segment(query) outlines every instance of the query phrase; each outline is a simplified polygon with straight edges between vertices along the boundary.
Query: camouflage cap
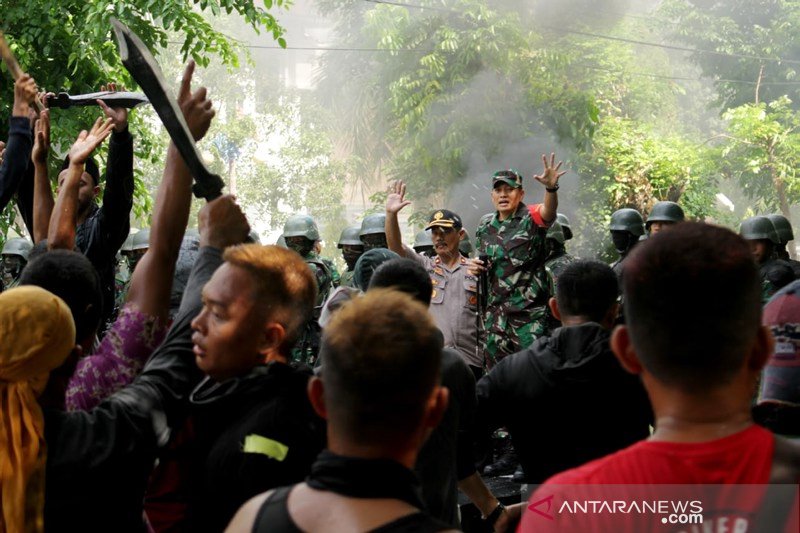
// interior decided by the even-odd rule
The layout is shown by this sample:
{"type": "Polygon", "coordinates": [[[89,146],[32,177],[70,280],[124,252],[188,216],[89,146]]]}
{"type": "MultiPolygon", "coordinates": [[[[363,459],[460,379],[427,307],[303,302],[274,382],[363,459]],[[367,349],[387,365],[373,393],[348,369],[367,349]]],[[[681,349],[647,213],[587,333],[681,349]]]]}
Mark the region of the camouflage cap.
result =
{"type": "Polygon", "coordinates": [[[492,177],[492,183],[493,187],[496,187],[498,183],[504,183],[514,188],[522,188],[522,175],[514,169],[508,169],[495,172],[492,177]]]}

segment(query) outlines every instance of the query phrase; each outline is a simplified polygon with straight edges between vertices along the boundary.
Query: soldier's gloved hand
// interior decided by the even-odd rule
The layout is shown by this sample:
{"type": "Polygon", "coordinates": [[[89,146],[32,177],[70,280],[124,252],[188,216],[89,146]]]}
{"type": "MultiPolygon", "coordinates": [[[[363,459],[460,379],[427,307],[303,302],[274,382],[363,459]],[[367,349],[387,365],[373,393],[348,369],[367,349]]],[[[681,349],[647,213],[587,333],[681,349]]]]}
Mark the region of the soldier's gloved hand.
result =
{"type": "Polygon", "coordinates": [[[224,195],[204,205],[200,211],[198,217],[200,237],[200,246],[210,246],[222,250],[228,247],[245,242],[250,232],[250,226],[244,214],[232,195],[224,195]]]}

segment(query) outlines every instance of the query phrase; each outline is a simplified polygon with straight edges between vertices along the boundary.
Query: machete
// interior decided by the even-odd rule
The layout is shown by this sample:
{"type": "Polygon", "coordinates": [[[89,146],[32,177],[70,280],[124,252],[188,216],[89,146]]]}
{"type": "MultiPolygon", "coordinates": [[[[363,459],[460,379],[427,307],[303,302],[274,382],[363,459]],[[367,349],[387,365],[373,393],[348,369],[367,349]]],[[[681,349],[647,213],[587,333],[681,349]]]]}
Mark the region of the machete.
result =
{"type": "Polygon", "coordinates": [[[156,60],[138,36],[118,20],[110,18],[118,43],[122,62],[149,100],[165,127],[173,142],[186,163],[195,181],[192,190],[196,197],[211,201],[221,195],[224,183],[220,176],[212,173],[206,168],[176,100],[168,93],[162,72],[156,60]]]}
{"type": "Polygon", "coordinates": [[[56,95],[48,97],[45,102],[48,108],[56,108],[67,109],[72,107],[85,106],[97,106],[97,100],[101,100],[110,107],[118,107],[131,109],[143,104],[150,103],[146,96],[140,93],[104,91],[100,92],[76,95],[71,95],[65,92],[61,92],[56,95]]]}

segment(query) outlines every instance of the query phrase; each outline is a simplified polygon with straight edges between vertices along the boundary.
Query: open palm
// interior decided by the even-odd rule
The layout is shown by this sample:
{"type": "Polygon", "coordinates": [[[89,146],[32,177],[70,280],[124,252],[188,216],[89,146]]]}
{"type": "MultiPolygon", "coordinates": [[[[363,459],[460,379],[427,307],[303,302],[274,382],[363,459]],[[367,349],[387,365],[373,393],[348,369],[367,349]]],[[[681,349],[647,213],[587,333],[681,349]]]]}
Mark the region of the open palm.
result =
{"type": "Polygon", "coordinates": [[[82,130],[69,152],[69,156],[71,164],[84,164],[91,154],[110,134],[114,126],[113,121],[109,118],[104,121],[102,118],[98,118],[89,132],[82,130]]]}

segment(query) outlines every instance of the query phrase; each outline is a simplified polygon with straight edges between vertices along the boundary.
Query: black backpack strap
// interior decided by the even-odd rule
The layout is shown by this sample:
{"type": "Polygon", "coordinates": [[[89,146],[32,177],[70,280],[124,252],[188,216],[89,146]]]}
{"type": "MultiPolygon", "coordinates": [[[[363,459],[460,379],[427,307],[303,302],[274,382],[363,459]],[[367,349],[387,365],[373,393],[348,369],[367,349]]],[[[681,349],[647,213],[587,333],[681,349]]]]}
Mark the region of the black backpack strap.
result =
{"type": "Polygon", "coordinates": [[[773,460],[768,487],[765,493],[763,501],[754,521],[753,531],[775,532],[784,531],[791,512],[797,497],[798,489],[797,485],[800,480],[800,442],[775,435],[774,440],[774,447],[773,460]]]}
{"type": "Polygon", "coordinates": [[[301,533],[301,531],[293,521],[288,511],[287,503],[289,494],[295,486],[289,486],[275,489],[264,502],[260,508],[254,521],[252,532],[255,533],[276,532],[283,533],[301,533]]]}

